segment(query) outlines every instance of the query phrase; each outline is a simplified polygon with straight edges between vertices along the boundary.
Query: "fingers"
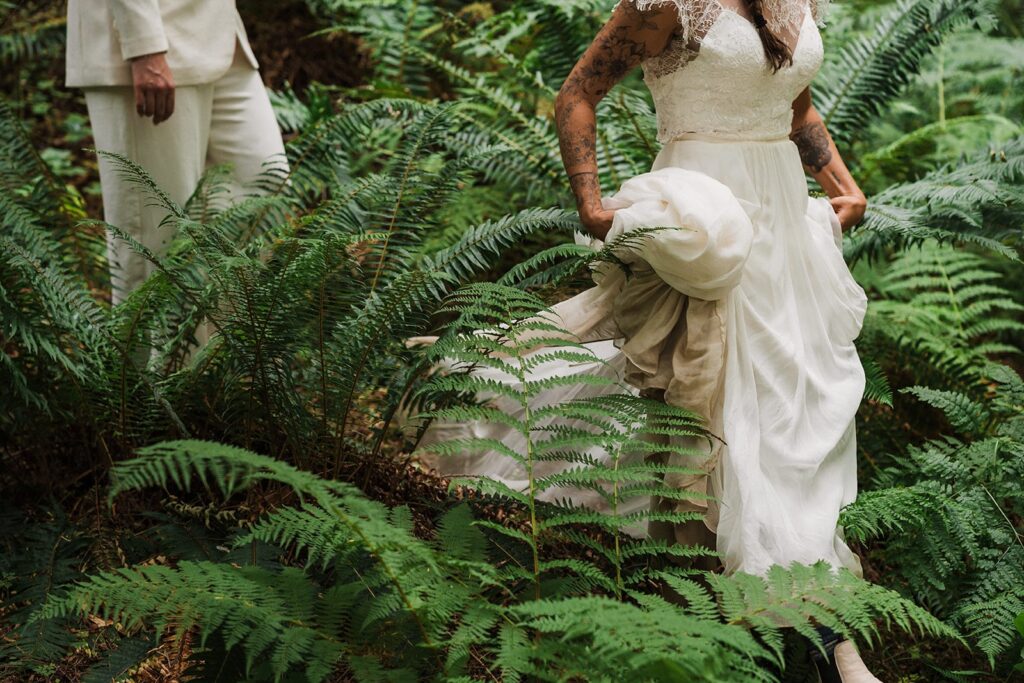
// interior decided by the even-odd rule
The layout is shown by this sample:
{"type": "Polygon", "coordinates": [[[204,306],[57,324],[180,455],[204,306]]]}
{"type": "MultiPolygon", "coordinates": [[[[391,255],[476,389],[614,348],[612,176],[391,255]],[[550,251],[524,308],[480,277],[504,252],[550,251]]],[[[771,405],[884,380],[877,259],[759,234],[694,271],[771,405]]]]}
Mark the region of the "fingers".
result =
{"type": "Polygon", "coordinates": [[[852,206],[841,206],[836,209],[837,216],[844,231],[855,226],[861,221],[862,217],[852,206]]]}
{"type": "Polygon", "coordinates": [[[154,126],[158,124],[164,120],[165,108],[165,93],[159,89],[155,89],[153,92],[153,103],[154,105],[152,114],[154,126]]]}
{"type": "Polygon", "coordinates": [[[145,86],[135,87],[136,111],[141,116],[152,117],[155,125],[163,122],[169,119],[175,110],[175,87],[159,86],[145,86]]]}
{"type": "Polygon", "coordinates": [[[172,115],[175,106],[174,79],[164,53],[154,53],[140,56],[131,60],[132,79],[135,90],[136,110],[140,116],[152,117],[155,125],[167,120],[172,115]]]}
{"type": "Polygon", "coordinates": [[[166,114],[164,120],[169,119],[174,112],[175,106],[175,100],[176,90],[172,85],[166,92],[166,114]]]}
{"type": "Polygon", "coordinates": [[[151,88],[144,88],[144,111],[143,116],[150,117],[154,116],[156,109],[157,96],[155,91],[151,88]]]}
{"type": "Polygon", "coordinates": [[[158,89],[155,94],[154,124],[156,125],[161,123],[169,117],[171,105],[169,95],[169,91],[165,89],[158,89]]]}
{"type": "Polygon", "coordinates": [[[830,198],[830,202],[839,219],[844,231],[861,223],[864,218],[866,206],[866,202],[861,198],[845,196],[830,198]]]}

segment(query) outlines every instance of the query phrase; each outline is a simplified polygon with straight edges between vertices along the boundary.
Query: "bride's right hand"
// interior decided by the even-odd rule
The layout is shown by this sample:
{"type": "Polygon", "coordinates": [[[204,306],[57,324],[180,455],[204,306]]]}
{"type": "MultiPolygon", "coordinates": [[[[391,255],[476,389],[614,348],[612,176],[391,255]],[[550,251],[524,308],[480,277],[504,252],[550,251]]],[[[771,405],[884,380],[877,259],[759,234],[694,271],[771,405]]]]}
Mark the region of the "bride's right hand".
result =
{"type": "Polygon", "coordinates": [[[614,210],[600,208],[589,211],[580,211],[580,221],[590,234],[597,239],[604,241],[612,225],[614,210]]]}

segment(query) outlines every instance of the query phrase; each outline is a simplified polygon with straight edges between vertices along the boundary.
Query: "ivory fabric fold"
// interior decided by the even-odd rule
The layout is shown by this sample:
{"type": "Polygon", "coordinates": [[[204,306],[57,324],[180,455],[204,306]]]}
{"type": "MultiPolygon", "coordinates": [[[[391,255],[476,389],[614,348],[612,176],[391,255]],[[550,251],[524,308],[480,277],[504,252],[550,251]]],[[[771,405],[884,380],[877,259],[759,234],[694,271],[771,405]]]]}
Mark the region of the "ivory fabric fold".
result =
{"type": "MultiPolygon", "coordinates": [[[[617,254],[629,271],[611,263],[599,263],[593,274],[596,285],[540,314],[568,332],[571,339],[585,343],[595,355],[595,363],[545,363],[530,373],[533,381],[557,374],[597,374],[619,382],[619,386],[557,388],[538,398],[538,405],[607,393],[653,391],[670,403],[698,412],[719,433],[725,346],[724,318],[720,310],[721,299],[739,283],[752,240],[753,228],[748,215],[726,186],[703,173],[670,168],[634,177],[604,203],[617,211],[608,241],[640,228],[663,228],[644,235],[638,247],[618,249],[617,254]],[[704,300],[687,294],[703,294],[704,300]]],[[[667,485],[692,491],[693,497],[670,503],[673,509],[707,513],[711,521],[715,512],[707,477],[714,470],[721,441],[691,437],[674,441],[693,450],[694,456],[671,455],[671,464],[689,467],[704,474],[668,475],[667,485]]],[[[447,475],[488,476],[523,491],[527,485],[524,472],[516,463],[494,452],[468,452],[444,458],[420,451],[421,461],[447,475]]],[[[505,426],[479,422],[433,423],[420,444],[466,437],[497,439],[512,449],[523,448],[522,436],[505,426]]],[[[571,499],[575,503],[603,511],[604,501],[592,491],[561,489],[542,493],[541,500],[571,499]]],[[[479,396],[515,417],[522,409],[515,403],[491,396],[479,396]]],[[[516,379],[494,369],[477,369],[477,375],[514,385],[516,379]]],[[[649,507],[653,501],[645,497],[633,499],[618,512],[626,513],[649,507]]],[[[538,477],[560,470],[569,463],[542,463],[538,477]]],[[[577,236],[597,251],[603,243],[577,236]]],[[[595,451],[587,455],[600,460],[605,454],[595,451]]],[[[644,528],[632,528],[633,535],[643,535],[644,528]]]]}
{"type": "MultiPolygon", "coordinates": [[[[646,234],[639,245],[616,252],[628,269],[602,262],[593,272],[596,286],[554,306],[545,314],[587,345],[600,359],[593,364],[546,363],[537,375],[602,373],[704,416],[716,440],[686,439],[695,455],[669,459],[702,473],[666,478],[669,485],[695,494],[678,501],[634,500],[633,506],[701,512],[729,572],[765,573],[774,564],[825,562],[860,573],[860,562],[844,542],[838,523],[839,510],[856,496],[854,417],[864,389],[864,374],[853,343],[863,320],[867,299],[842,260],[839,224],[827,200],[809,198],[796,147],[789,140],[748,142],[687,140],[666,144],[650,172],[629,180],[604,205],[616,211],[609,241],[638,228],[666,228],[646,234]]],[[[508,459],[486,451],[457,458],[423,457],[444,474],[490,475],[512,486],[525,487],[525,475],[508,459]]],[[[516,449],[522,437],[501,426],[463,423],[433,425],[425,437],[427,441],[454,436],[488,436],[516,449]]],[[[582,386],[546,391],[544,404],[612,390],[582,386]]],[[[591,493],[566,490],[551,493],[600,510],[602,502],[591,493]]],[[[485,376],[507,382],[514,379],[486,369],[485,376]]]]}

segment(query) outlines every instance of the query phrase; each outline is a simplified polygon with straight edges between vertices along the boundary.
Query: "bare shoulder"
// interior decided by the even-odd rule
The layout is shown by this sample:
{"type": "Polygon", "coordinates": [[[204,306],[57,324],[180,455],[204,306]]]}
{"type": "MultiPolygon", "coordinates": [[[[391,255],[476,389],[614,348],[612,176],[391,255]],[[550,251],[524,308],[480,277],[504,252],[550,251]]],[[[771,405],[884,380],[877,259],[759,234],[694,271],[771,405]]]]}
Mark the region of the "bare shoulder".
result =
{"type": "Polygon", "coordinates": [[[599,82],[605,91],[643,61],[659,54],[663,51],[679,27],[679,14],[674,2],[650,2],[646,0],[621,0],[584,55],[580,63],[584,68],[584,76],[599,82]]]}
{"type": "Polygon", "coordinates": [[[627,37],[645,46],[645,52],[650,56],[657,54],[680,27],[680,14],[683,0],[621,0],[616,6],[605,28],[623,37],[627,37]]]}

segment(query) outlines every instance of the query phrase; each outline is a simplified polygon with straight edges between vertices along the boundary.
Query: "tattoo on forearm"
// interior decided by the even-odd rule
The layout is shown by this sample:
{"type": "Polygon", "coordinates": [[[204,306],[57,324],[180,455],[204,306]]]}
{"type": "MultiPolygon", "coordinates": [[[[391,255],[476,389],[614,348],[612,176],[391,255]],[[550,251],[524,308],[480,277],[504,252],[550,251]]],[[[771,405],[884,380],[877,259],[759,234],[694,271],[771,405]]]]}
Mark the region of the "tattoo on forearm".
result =
{"type": "Polygon", "coordinates": [[[559,128],[559,143],[564,164],[567,168],[591,163],[596,166],[596,126],[591,123],[580,126],[571,126],[567,125],[559,128]]]}
{"type": "Polygon", "coordinates": [[[581,210],[588,206],[594,205],[593,208],[597,208],[600,200],[600,186],[598,177],[595,172],[586,172],[573,175],[570,179],[570,184],[577,203],[577,207],[581,210]]]}
{"type": "Polygon", "coordinates": [[[814,122],[805,125],[793,131],[790,137],[797,146],[803,164],[811,169],[816,173],[821,172],[832,160],[832,155],[828,133],[823,123],[819,122],[814,122]]]}

